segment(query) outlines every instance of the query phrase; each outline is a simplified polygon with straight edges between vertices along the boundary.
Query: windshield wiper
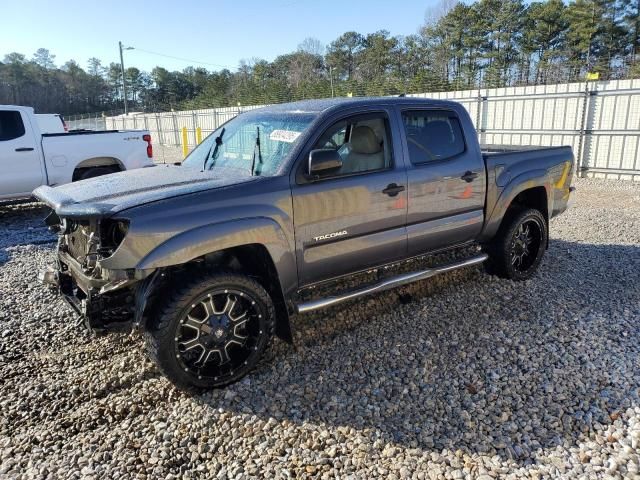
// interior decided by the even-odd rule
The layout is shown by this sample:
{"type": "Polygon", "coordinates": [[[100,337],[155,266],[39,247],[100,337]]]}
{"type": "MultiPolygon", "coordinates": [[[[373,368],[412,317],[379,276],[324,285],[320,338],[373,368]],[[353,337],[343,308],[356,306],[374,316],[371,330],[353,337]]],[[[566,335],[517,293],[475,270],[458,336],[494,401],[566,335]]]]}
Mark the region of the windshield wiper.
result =
{"type": "MultiPolygon", "coordinates": [[[[225,132],[225,128],[223,127],[219,135],[215,139],[215,146],[213,147],[213,151],[210,150],[205,158],[203,165],[203,170],[207,170],[207,164],[210,158],[215,162],[217,155],[218,150],[220,145],[222,145],[222,138],[225,132]]],[[[213,162],[212,165],[213,167],[213,162]]]]}
{"type": "Polygon", "coordinates": [[[255,168],[256,150],[257,146],[259,163],[262,165],[263,162],[261,153],[260,140],[260,133],[259,126],[257,126],[257,131],[256,142],[254,147],[252,163],[251,168],[251,174],[253,177],[255,168]]]}

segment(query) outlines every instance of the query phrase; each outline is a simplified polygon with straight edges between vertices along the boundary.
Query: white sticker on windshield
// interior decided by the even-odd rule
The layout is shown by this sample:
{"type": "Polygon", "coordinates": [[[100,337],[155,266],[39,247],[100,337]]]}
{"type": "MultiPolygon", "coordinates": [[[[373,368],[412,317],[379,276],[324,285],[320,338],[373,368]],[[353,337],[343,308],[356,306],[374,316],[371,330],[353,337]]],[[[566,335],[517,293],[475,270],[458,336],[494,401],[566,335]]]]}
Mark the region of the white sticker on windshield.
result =
{"type": "Polygon", "coordinates": [[[286,130],[281,130],[277,129],[273,130],[269,136],[270,139],[274,141],[280,141],[289,143],[293,143],[297,139],[301,132],[286,130]]]}

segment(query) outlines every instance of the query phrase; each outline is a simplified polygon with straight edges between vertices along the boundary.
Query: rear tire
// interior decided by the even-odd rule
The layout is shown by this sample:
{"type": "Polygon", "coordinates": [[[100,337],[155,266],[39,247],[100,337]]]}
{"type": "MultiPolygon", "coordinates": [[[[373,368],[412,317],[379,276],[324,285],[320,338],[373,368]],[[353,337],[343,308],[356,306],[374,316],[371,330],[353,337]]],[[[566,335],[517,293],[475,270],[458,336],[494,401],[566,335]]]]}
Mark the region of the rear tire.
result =
{"type": "Polygon", "coordinates": [[[147,353],[162,372],[178,387],[217,388],[236,382],[254,368],[267,348],[275,327],[275,310],[270,296],[258,282],[247,276],[229,273],[199,276],[174,291],[159,307],[157,316],[149,321],[145,334],[147,353]]]}
{"type": "Polygon", "coordinates": [[[548,241],[548,230],[546,221],[541,212],[535,209],[519,208],[508,213],[493,240],[486,248],[489,258],[485,264],[487,272],[501,277],[518,281],[527,280],[535,274],[542,260],[548,241]]]}
{"type": "Polygon", "coordinates": [[[102,167],[97,167],[89,168],[84,171],[80,174],[78,176],[77,180],[83,180],[114,173],[120,170],[115,167],[111,167],[106,166],[102,167]]]}

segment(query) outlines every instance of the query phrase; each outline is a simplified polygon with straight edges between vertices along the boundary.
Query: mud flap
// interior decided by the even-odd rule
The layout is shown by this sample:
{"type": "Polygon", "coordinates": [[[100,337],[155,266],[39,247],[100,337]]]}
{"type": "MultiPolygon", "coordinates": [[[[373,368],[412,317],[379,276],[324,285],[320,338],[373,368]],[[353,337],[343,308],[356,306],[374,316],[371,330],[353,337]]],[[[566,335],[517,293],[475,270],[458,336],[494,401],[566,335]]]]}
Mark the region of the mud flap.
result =
{"type": "Polygon", "coordinates": [[[155,286],[159,278],[163,277],[165,274],[158,269],[137,285],[137,292],[135,302],[135,310],[133,328],[139,331],[143,324],[144,312],[148,302],[149,297],[155,286]]]}

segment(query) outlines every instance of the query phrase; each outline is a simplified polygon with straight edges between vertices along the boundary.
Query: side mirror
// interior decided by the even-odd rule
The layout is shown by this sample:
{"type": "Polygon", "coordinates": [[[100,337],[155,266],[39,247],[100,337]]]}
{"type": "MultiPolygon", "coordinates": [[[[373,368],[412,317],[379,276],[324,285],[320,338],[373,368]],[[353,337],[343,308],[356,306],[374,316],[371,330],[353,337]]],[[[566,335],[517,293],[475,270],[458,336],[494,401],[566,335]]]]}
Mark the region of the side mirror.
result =
{"type": "Polygon", "coordinates": [[[322,177],[338,171],[343,165],[342,160],[337,150],[331,149],[316,149],[318,150],[313,150],[309,153],[308,166],[308,175],[311,177],[322,177]]]}

